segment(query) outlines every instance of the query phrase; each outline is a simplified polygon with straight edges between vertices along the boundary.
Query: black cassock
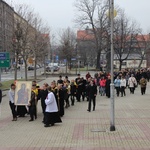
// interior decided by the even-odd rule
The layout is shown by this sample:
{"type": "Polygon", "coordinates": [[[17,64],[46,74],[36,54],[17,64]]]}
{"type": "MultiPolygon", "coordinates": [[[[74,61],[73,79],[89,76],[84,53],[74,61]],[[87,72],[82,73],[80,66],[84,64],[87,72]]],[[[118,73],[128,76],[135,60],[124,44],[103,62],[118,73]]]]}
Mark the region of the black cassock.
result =
{"type": "Polygon", "coordinates": [[[61,117],[64,115],[64,93],[63,89],[59,89],[55,88],[57,89],[53,90],[53,92],[55,96],[57,102],[59,114],[61,117]]]}
{"type": "Polygon", "coordinates": [[[109,99],[110,97],[110,87],[111,81],[112,80],[108,79],[106,81],[106,90],[105,88],[106,92],[106,95],[109,99]]]}
{"type": "Polygon", "coordinates": [[[17,106],[17,115],[20,117],[24,117],[25,115],[26,113],[27,115],[27,111],[26,106],[19,106],[21,105],[17,106]]]}

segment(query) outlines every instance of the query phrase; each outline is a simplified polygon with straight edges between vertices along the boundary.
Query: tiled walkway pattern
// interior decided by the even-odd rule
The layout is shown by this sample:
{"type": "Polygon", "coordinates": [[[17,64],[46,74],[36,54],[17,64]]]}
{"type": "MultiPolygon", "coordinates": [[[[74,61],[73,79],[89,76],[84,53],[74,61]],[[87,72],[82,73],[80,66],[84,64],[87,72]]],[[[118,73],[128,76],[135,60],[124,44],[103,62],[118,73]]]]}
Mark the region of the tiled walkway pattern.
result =
{"type": "MultiPolygon", "coordinates": [[[[63,122],[62,124],[57,124],[53,127],[45,128],[41,121],[42,121],[42,115],[41,111],[40,100],[38,104],[38,119],[33,122],[29,122],[29,116],[22,118],[18,118],[18,122],[12,122],[11,114],[10,109],[8,103],[8,97],[4,97],[1,105],[0,128],[0,150],[150,150],[150,83],[148,83],[147,91],[146,95],[141,95],[139,86],[136,90],[134,95],[129,94],[129,90],[126,88],[127,96],[125,97],[115,97],[115,122],[116,132],[109,132],[110,124],[110,100],[105,97],[97,96],[97,102],[96,111],[92,112],[87,112],[87,101],[81,102],[76,102],[74,107],[72,106],[65,110],[65,116],[62,118],[63,122]]],[[[49,82],[54,79],[48,79],[39,83],[42,85],[43,82],[49,82]]]]}

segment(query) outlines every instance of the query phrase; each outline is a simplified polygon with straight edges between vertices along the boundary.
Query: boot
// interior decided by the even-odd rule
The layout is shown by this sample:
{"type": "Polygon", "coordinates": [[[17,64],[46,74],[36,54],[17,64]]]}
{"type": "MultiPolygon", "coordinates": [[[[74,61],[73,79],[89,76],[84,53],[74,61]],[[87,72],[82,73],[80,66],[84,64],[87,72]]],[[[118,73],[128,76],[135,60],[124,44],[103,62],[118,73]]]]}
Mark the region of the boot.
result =
{"type": "Polygon", "coordinates": [[[95,111],[95,107],[93,107],[93,111],[95,111]]]}
{"type": "Polygon", "coordinates": [[[13,118],[12,122],[13,121],[17,121],[17,117],[13,118]]]}

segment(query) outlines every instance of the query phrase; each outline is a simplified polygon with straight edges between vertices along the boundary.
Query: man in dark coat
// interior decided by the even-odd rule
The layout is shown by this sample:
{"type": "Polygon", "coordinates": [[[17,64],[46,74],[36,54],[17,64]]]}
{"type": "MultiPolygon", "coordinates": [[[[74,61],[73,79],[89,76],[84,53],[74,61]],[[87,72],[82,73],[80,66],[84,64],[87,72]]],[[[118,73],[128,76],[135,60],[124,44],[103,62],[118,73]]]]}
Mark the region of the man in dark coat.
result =
{"type": "Polygon", "coordinates": [[[76,84],[74,80],[71,80],[70,89],[70,95],[71,101],[71,105],[74,105],[75,97],[77,88],[76,84]]]}
{"type": "Polygon", "coordinates": [[[105,87],[106,91],[106,95],[109,99],[110,97],[110,89],[111,79],[110,78],[112,77],[108,76],[108,79],[106,81],[106,89],[105,87]]]}
{"type": "Polygon", "coordinates": [[[57,82],[57,84],[63,84],[62,76],[60,74],[59,79],[57,82]]]}
{"type": "Polygon", "coordinates": [[[88,95],[89,97],[88,110],[86,110],[90,112],[91,110],[91,103],[93,100],[93,111],[95,111],[96,100],[97,90],[97,86],[95,85],[93,79],[92,81],[91,79],[90,84],[88,88],[88,95]]]}
{"type": "MultiPolygon", "coordinates": [[[[48,93],[48,89],[46,88],[48,88],[48,84],[46,83],[43,84],[43,90],[42,88],[39,92],[39,94],[38,98],[41,99],[41,104],[43,115],[44,116],[45,116],[45,112],[46,107],[45,100],[47,97],[48,93]]],[[[43,124],[45,121],[45,117],[44,118],[43,116],[43,122],[42,120],[43,124]]]]}

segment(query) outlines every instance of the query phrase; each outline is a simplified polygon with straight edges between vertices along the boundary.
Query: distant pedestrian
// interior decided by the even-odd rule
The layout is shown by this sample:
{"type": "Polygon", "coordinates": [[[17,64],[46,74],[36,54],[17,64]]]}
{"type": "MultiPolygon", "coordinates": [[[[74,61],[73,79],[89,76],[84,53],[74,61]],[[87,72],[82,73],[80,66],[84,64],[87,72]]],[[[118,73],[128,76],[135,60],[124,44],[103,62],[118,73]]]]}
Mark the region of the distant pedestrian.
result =
{"type": "Polygon", "coordinates": [[[114,81],[114,84],[116,91],[117,96],[119,96],[120,92],[120,79],[118,75],[117,77],[114,81]]]}
{"type": "Polygon", "coordinates": [[[126,85],[126,80],[124,76],[122,76],[120,81],[120,85],[121,97],[126,96],[126,91],[125,93],[126,85]]]}
{"type": "Polygon", "coordinates": [[[141,77],[139,84],[140,82],[141,89],[141,93],[142,95],[145,94],[146,91],[147,81],[142,75],[142,79],[141,77]]]}
{"type": "Polygon", "coordinates": [[[136,79],[132,73],[131,76],[128,80],[128,84],[130,91],[131,94],[134,94],[135,89],[137,85],[137,83],[136,79]]]}
{"type": "Polygon", "coordinates": [[[8,90],[9,104],[12,112],[13,120],[11,121],[17,121],[17,116],[16,107],[14,103],[15,95],[15,88],[16,88],[15,84],[11,84],[11,87],[9,91],[8,90]]]}
{"type": "Polygon", "coordinates": [[[57,79],[57,84],[63,84],[62,76],[60,74],[58,81],[57,79]]]}
{"type": "Polygon", "coordinates": [[[91,76],[89,72],[86,74],[86,80],[89,80],[87,79],[91,77],[91,76]]]}
{"type": "Polygon", "coordinates": [[[99,81],[99,92],[101,96],[104,96],[105,94],[106,80],[104,76],[103,75],[99,81]]]}
{"type": "Polygon", "coordinates": [[[109,99],[110,97],[110,88],[111,80],[111,76],[108,76],[108,79],[106,81],[106,95],[109,99]]]}

